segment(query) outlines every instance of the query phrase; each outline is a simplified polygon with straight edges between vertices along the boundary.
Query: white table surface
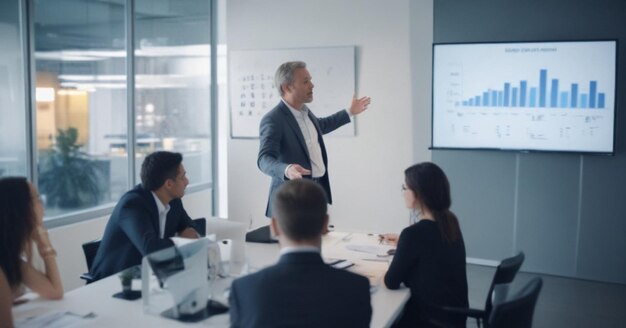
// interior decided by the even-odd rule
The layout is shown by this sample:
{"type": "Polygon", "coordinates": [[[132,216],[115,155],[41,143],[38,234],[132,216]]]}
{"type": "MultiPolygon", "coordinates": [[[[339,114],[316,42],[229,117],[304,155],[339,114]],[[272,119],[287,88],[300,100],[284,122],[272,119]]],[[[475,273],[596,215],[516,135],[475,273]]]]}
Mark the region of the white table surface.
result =
{"type": "MultiPolygon", "coordinates": [[[[155,315],[144,313],[141,299],[129,301],[111,297],[121,289],[121,284],[116,274],[97,282],[71,291],[60,301],[49,301],[35,297],[27,303],[13,308],[14,320],[19,320],[36,313],[55,311],[68,311],[81,315],[95,313],[95,318],[83,320],[77,327],[123,327],[127,326],[138,327],[229,327],[229,314],[218,315],[194,324],[180,322],[155,315]]],[[[399,314],[409,297],[410,291],[405,288],[398,290],[388,290],[382,281],[382,276],[386,270],[388,258],[346,249],[346,245],[378,245],[377,236],[373,235],[354,233],[330,232],[323,240],[322,253],[325,259],[334,258],[348,259],[356,265],[347,270],[368,276],[373,287],[372,302],[373,313],[371,327],[388,327],[399,314]],[[367,258],[375,261],[362,260],[367,258]]],[[[277,262],[279,255],[279,244],[266,244],[246,243],[246,255],[247,269],[252,272],[277,262]]],[[[225,278],[215,294],[218,298],[224,300],[223,290],[231,281],[225,278]]],[[[141,290],[141,282],[136,279],[133,283],[133,289],[141,290]]],[[[236,270],[239,265],[235,263],[232,270],[236,270]]],[[[381,252],[386,249],[381,245],[381,252]]]]}

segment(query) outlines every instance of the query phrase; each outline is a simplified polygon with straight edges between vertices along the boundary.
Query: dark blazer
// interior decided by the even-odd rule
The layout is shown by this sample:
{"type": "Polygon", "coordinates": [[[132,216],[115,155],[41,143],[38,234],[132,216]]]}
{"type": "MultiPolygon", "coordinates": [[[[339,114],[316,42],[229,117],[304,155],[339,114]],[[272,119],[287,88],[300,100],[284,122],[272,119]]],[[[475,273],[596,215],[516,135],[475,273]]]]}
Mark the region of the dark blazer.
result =
{"type": "Polygon", "coordinates": [[[411,291],[411,296],[404,308],[404,312],[394,327],[431,327],[430,320],[447,323],[455,327],[465,327],[465,317],[461,316],[457,318],[446,316],[440,317],[440,313],[436,309],[443,306],[461,307],[468,308],[468,290],[466,274],[466,256],[464,244],[462,237],[454,243],[447,243],[442,237],[436,222],[428,220],[420,220],[419,222],[404,229],[400,235],[395,255],[384,278],[385,285],[391,289],[397,289],[403,282],[411,291]]]}
{"type": "Polygon", "coordinates": [[[193,222],[184,210],[181,199],[175,199],[170,202],[170,209],[167,216],[164,234],[165,239],[160,239],[157,205],[151,192],[142,188],[140,184],[124,194],[118,202],[108,222],[92,266],[91,273],[96,280],[109,276],[129,267],[140,264],[143,256],[158,250],[173,246],[173,242],[169,238],[188,227],[193,227],[193,222]]]}
{"type": "MultiPolygon", "coordinates": [[[[311,169],[310,158],[303,135],[297,122],[287,106],[281,101],[278,105],[264,116],[260,124],[260,145],[257,164],[261,171],[272,178],[266,212],[266,217],[271,217],[271,202],[273,194],[286,179],[284,175],[286,167],[290,164],[298,164],[307,169],[311,169]]],[[[324,164],[326,168],[326,173],[319,181],[326,193],[328,202],[332,203],[328,172],[328,159],[322,135],[329,133],[350,122],[350,118],[345,109],[325,118],[318,118],[309,110],[309,117],[316,128],[318,135],[318,141],[320,145],[324,164]]]]}
{"type": "Polygon", "coordinates": [[[277,264],[236,280],[232,284],[230,294],[230,313],[231,327],[365,327],[369,327],[372,313],[368,278],[343,270],[335,269],[324,263],[319,253],[300,252],[283,254],[277,264]]]}

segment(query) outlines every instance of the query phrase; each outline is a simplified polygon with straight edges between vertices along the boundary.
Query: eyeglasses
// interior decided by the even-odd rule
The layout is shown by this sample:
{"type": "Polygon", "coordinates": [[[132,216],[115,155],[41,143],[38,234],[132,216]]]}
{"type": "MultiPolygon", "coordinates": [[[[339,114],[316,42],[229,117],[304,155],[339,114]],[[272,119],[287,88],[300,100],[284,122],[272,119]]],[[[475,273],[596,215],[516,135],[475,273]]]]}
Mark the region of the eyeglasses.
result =
{"type": "Polygon", "coordinates": [[[409,189],[403,184],[401,186],[401,191],[405,191],[409,189]]]}

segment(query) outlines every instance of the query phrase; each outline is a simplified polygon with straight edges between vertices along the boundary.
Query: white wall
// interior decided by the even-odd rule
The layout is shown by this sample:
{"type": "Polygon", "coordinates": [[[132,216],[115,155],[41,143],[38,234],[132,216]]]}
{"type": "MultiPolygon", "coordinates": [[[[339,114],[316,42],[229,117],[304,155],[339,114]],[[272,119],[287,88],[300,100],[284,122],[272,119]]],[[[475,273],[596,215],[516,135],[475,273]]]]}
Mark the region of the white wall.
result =
{"type": "Polygon", "coordinates": [[[431,142],[432,99],[431,95],[432,91],[432,58],[433,26],[434,22],[433,15],[434,0],[421,0],[417,1],[411,1],[411,32],[410,38],[411,42],[412,80],[412,98],[414,111],[413,122],[414,162],[431,161],[432,155],[429,149],[431,142]]]}
{"type": "MultiPolygon", "coordinates": [[[[372,97],[372,106],[357,118],[357,136],[349,138],[325,138],[329,158],[329,170],[334,203],[331,210],[331,222],[339,229],[367,231],[398,231],[408,223],[408,211],[404,208],[400,187],[403,182],[403,170],[417,158],[429,160],[429,151],[414,157],[414,116],[412,100],[417,91],[417,99],[431,98],[428,90],[415,90],[412,86],[412,58],[430,56],[430,43],[425,53],[412,53],[411,40],[432,39],[432,0],[420,1],[416,4],[408,0],[380,1],[376,0],[316,1],[275,0],[269,1],[233,0],[227,2],[227,41],[229,50],[340,46],[354,44],[357,48],[357,92],[372,97]],[[411,12],[425,11],[422,15],[431,17],[422,30],[411,31],[411,26],[421,26],[411,22],[411,12]]],[[[254,221],[253,226],[267,224],[264,214],[270,179],[259,171],[256,165],[259,140],[230,139],[228,143],[229,183],[229,218],[245,222],[254,221]]],[[[419,81],[430,80],[430,73],[419,81]]],[[[418,110],[430,112],[430,107],[418,110]]],[[[347,107],[351,99],[346,99],[347,107]]]]}
{"type": "MultiPolygon", "coordinates": [[[[58,257],[57,259],[65,291],[68,291],[84,285],[84,281],[80,280],[79,275],[87,271],[84,254],[81,245],[86,242],[102,237],[109,215],[76,224],[67,225],[49,230],[51,242],[57,251],[58,257]]],[[[198,192],[186,195],[183,199],[184,206],[190,217],[194,218],[211,216],[211,189],[198,192]]]]}

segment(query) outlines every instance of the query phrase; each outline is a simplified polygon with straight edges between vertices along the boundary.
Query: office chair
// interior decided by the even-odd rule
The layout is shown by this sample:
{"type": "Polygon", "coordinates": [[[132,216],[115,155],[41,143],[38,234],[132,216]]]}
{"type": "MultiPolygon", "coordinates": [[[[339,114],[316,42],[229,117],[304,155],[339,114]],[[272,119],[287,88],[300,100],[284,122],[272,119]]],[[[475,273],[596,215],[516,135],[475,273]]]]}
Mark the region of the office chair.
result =
{"type": "Polygon", "coordinates": [[[542,278],[536,277],[527,284],[518,292],[516,296],[512,297],[501,303],[494,305],[488,320],[485,325],[487,328],[528,328],[532,327],[533,316],[539,294],[542,288],[542,278]]]}
{"type": "MultiPolygon", "coordinates": [[[[456,317],[462,315],[476,319],[477,326],[481,328],[481,322],[485,322],[488,320],[492,310],[494,298],[501,299],[505,299],[511,282],[512,282],[520,268],[525,258],[524,252],[519,252],[518,254],[512,257],[504,259],[497,267],[488,292],[484,310],[468,308],[448,307],[441,307],[436,310],[440,312],[445,316],[456,317]]],[[[438,322],[433,322],[436,324],[442,326],[446,326],[445,324],[438,322]]]]}
{"type": "Polygon", "coordinates": [[[207,229],[206,228],[206,218],[196,218],[198,219],[194,219],[193,222],[195,229],[201,237],[205,237],[207,229]]]}
{"type": "Polygon", "coordinates": [[[86,285],[94,281],[94,277],[90,273],[93,261],[95,257],[99,247],[101,241],[102,240],[98,239],[82,244],[83,251],[85,256],[88,272],[81,274],[80,278],[86,281],[86,285]]]}
{"type": "Polygon", "coordinates": [[[269,225],[263,226],[253,230],[247,232],[245,236],[245,242],[264,243],[278,243],[278,240],[272,238],[271,230],[269,225]]]}

